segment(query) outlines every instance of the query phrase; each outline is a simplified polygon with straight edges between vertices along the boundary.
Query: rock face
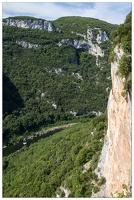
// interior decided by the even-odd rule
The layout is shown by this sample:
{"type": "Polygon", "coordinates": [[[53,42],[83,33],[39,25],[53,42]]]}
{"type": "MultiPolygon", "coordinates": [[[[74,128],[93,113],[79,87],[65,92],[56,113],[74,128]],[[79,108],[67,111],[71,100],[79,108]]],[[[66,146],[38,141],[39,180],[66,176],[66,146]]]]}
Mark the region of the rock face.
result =
{"type": "Polygon", "coordinates": [[[132,108],[131,101],[131,97],[128,93],[127,98],[126,98],[121,95],[123,88],[123,79],[118,76],[117,73],[118,63],[123,53],[122,49],[116,46],[114,52],[116,56],[116,60],[111,65],[112,88],[109,98],[108,105],[108,128],[107,133],[101,155],[96,172],[99,177],[103,175],[106,179],[106,193],[108,198],[113,194],[116,198],[116,191],[120,193],[127,190],[123,190],[122,185],[125,184],[130,192],[132,187],[131,178],[132,173],[131,162],[132,157],[131,152],[131,145],[132,123],[131,112],[132,108]]]}
{"type": "Polygon", "coordinates": [[[41,46],[42,45],[34,44],[24,41],[16,41],[17,44],[22,45],[20,46],[27,48],[25,47],[32,48],[40,48],[41,46]]]}
{"type": "Polygon", "coordinates": [[[3,22],[3,25],[14,26],[23,28],[38,29],[44,29],[49,32],[52,31],[56,30],[55,26],[51,23],[53,22],[42,20],[29,20],[13,19],[6,19],[6,22],[3,22]]]}
{"type": "Polygon", "coordinates": [[[98,43],[101,43],[109,39],[108,38],[108,37],[105,31],[103,31],[99,30],[99,34],[98,34],[96,39],[98,43]]]}
{"type": "MultiPolygon", "coordinates": [[[[63,45],[64,45],[68,44],[73,46],[77,49],[82,49],[87,50],[93,55],[97,57],[99,56],[103,57],[104,56],[104,52],[103,51],[98,44],[99,44],[109,39],[107,33],[104,31],[102,31],[98,28],[94,28],[97,29],[99,33],[98,34],[96,38],[95,37],[93,33],[93,29],[89,29],[88,28],[87,33],[86,35],[77,33],[76,34],[81,36],[85,39],[84,40],[80,40],[74,39],[76,40],[70,39],[62,39],[58,44],[59,47],[63,45]],[[93,40],[97,41],[96,42],[96,44],[93,43],[93,40]]],[[[73,31],[72,33],[74,33],[73,31]]]]}
{"type": "Polygon", "coordinates": [[[92,55],[99,56],[103,57],[104,56],[104,52],[102,50],[97,44],[93,44],[92,41],[79,40],[67,39],[62,39],[58,44],[59,47],[63,45],[64,45],[68,44],[73,46],[77,49],[81,49],[88,50],[92,55]]]}
{"type": "MultiPolygon", "coordinates": [[[[103,51],[98,44],[99,44],[107,40],[108,40],[108,36],[106,32],[104,31],[102,31],[98,28],[94,28],[98,30],[99,34],[95,37],[93,33],[93,29],[88,29],[86,35],[77,33],[75,34],[80,35],[84,38],[83,40],[71,39],[62,39],[58,44],[59,47],[63,45],[64,45],[68,44],[73,46],[77,49],[83,49],[89,51],[89,53],[90,53],[98,58],[98,56],[104,57],[104,53],[103,51]],[[93,43],[93,41],[95,38],[96,44],[93,43]]],[[[49,32],[52,31],[57,31],[61,34],[61,30],[60,30],[53,25],[51,21],[41,20],[36,20],[28,19],[30,20],[18,19],[6,19],[5,23],[4,21],[3,24],[5,26],[14,26],[24,28],[37,29],[41,30],[43,29],[49,32]]],[[[40,46],[36,44],[31,44],[24,41],[15,41],[19,44],[24,47],[33,48],[39,48],[40,46]]],[[[96,60],[96,64],[98,65],[98,60],[96,60]]]]}

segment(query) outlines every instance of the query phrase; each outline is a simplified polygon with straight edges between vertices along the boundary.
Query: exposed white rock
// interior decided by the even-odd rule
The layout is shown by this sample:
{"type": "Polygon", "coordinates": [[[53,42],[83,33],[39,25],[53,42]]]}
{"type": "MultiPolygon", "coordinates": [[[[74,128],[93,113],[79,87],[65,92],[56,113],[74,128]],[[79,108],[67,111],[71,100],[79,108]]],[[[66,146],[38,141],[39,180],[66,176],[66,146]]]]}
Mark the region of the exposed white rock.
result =
{"type": "Polygon", "coordinates": [[[63,39],[57,44],[59,47],[63,45],[69,44],[73,46],[77,49],[84,49],[89,51],[89,53],[98,57],[99,56],[103,57],[104,55],[104,53],[101,49],[97,44],[93,44],[92,41],[88,40],[90,41],[80,40],[67,39],[63,39]]]}
{"type": "Polygon", "coordinates": [[[91,132],[91,135],[94,135],[94,132],[91,132]]]}
{"type": "Polygon", "coordinates": [[[90,161],[88,162],[85,164],[84,164],[83,168],[84,168],[82,172],[83,173],[87,172],[88,169],[90,169],[91,165],[90,161]]]}
{"type": "Polygon", "coordinates": [[[56,28],[56,31],[60,33],[62,33],[62,31],[58,28],[56,28]]]}
{"type": "Polygon", "coordinates": [[[85,39],[86,39],[86,35],[78,33],[75,33],[80,36],[81,36],[85,39]]]}
{"type": "Polygon", "coordinates": [[[102,66],[101,65],[100,70],[103,70],[104,68],[104,66],[102,66]]]}
{"type": "Polygon", "coordinates": [[[44,29],[48,31],[48,32],[53,31],[55,30],[55,26],[51,23],[53,22],[48,21],[44,21],[44,29]]]}
{"type": "Polygon", "coordinates": [[[99,111],[97,112],[98,111],[93,111],[90,113],[97,115],[95,116],[99,116],[103,114],[103,113],[99,111]]]}
{"type": "Polygon", "coordinates": [[[106,32],[104,31],[99,30],[99,34],[98,34],[96,39],[98,43],[101,43],[107,40],[108,40],[108,36],[106,32]]]}
{"type": "Polygon", "coordinates": [[[14,26],[23,28],[38,29],[44,29],[49,32],[49,31],[53,31],[57,29],[55,27],[52,23],[52,22],[44,20],[29,20],[13,19],[6,19],[6,22],[3,22],[3,25],[14,26]]]}
{"type": "MultiPolygon", "coordinates": [[[[124,88],[123,84],[124,80],[117,75],[118,64],[123,54],[123,50],[117,46],[116,46],[114,50],[116,59],[111,65],[112,88],[110,92],[107,109],[108,111],[108,128],[101,154],[97,169],[95,171],[98,175],[98,177],[104,176],[106,178],[105,191],[106,197],[110,197],[111,192],[115,198],[117,196],[116,191],[121,192],[125,192],[122,187],[124,183],[127,187],[129,191],[131,191],[132,181],[132,154],[131,136],[132,132],[132,112],[131,114],[132,109],[131,98],[129,94],[127,96],[127,101],[121,94],[124,88]]],[[[104,188],[103,191],[101,190],[100,192],[104,192],[104,188]]],[[[92,196],[95,197],[97,196],[92,196]]],[[[103,196],[98,196],[101,197],[103,196]]]]}
{"type": "Polygon", "coordinates": [[[27,48],[25,47],[30,48],[40,48],[41,46],[42,45],[34,44],[24,41],[16,41],[17,44],[22,45],[20,46],[27,48]]]}
{"type": "Polygon", "coordinates": [[[63,39],[57,44],[59,47],[63,45],[69,44],[73,46],[73,40],[71,39],[63,39]]]}
{"type": "Polygon", "coordinates": [[[110,76],[105,78],[109,79],[107,80],[111,80],[111,77],[110,76]]]}
{"type": "Polygon", "coordinates": [[[131,110],[132,112],[131,98],[129,94],[127,96],[127,100],[121,95],[124,86],[123,85],[124,79],[122,79],[117,75],[118,65],[119,62],[123,54],[123,50],[117,46],[116,46],[114,50],[116,56],[116,60],[113,64],[112,62],[111,65],[112,89],[110,93],[108,105],[108,125],[107,136],[109,139],[109,144],[106,156],[106,160],[104,164],[104,173],[107,180],[107,184],[108,190],[111,194],[112,192],[115,197],[116,195],[116,191],[121,192],[123,191],[122,184],[125,184],[128,188],[129,191],[131,186],[132,185],[131,178],[132,169],[131,162],[132,157],[131,152],[132,152],[131,145],[132,123],[132,116],[131,110]]]}
{"type": "Polygon", "coordinates": [[[56,194],[56,198],[60,198],[60,194],[56,194]]]}
{"type": "Polygon", "coordinates": [[[104,186],[103,184],[100,188],[100,191],[96,193],[95,194],[92,190],[92,194],[91,198],[107,198],[111,197],[107,191],[107,187],[105,183],[104,186]]]}
{"type": "Polygon", "coordinates": [[[78,73],[74,73],[73,71],[72,76],[77,76],[78,79],[83,80],[82,76],[78,73]]]}
{"type": "Polygon", "coordinates": [[[110,88],[108,87],[107,87],[106,90],[107,93],[110,88]]]}
{"type": "Polygon", "coordinates": [[[57,74],[62,73],[64,71],[60,68],[56,68],[58,69],[54,69],[54,72],[57,74]]]}
{"type": "Polygon", "coordinates": [[[109,40],[108,36],[106,32],[107,31],[103,31],[99,29],[101,28],[93,28],[95,29],[90,28],[88,29],[87,30],[87,34],[86,35],[78,33],[76,33],[77,35],[82,36],[85,40],[92,41],[94,39],[98,42],[96,43],[101,43],[107,40],[109,40]],[[95,37],[93,34],[93,30],[96,29],[97,29],[99,33],[98,34],[96,38],[95,37]]]}
{"type": "Polygon", "coordinates": [[[52,105],[56,110],[58,107],[54,102],[52,105]]]}
{"type": "Polygon", "coordinates": [[[92,41],[92,40],[94,37],[93,33],[91,28],[87,30],[87,34],[86,38],[91,41],[92,41]]]}
{"type": "Polygon", "coordinates": [[[59,74],[63,72],[65,71],[60,68],[55,68],[57,69],[48,70],[46,67],[45,69],[46,71],[50,73],[54,72],[53,73],[59,74]]]}
{"type": "Polygon", "coordinates": [[[96,57],[96,65],[99,66],[100,66],[100,63],[98,57],[96,57]]]}
{"type": "MultiPolygon", "coordinates": [[[[89,28],[87,31],[87,35],[79,34],[77,32],[77,35],[79,35],[83,36],[89,46],[88,51],[89,49],[89,53],[91,53],[93,55],[98,56],[98,55],[102,57],[104,56],[104,53],[101,49],[97,44],[93,44],[92,40],[95,39],[96,39],[97,43],[101,43],[109,39],[107,33],[104,31],[102,31],[98,28],[94,28],[97,29],[98,29],[99,33],[97,36],[97,38],[94,38],[93,31],[93,29],[89,28]]],[[[96,60],[96,65],[99,66],[98,60],[96,60]]]]}
{"type": "Polygon", "coordinates": [[[97,44],[91,44],[91,48],[89,48],[89,53],[91,53],[91,54],[96,56],[96,57],[100,56],[103,57],[104,55],[104,53],[101,49],[97,44]]]}
{"type": "Polygon", "coordinates": [[[73,111],[70,111],[71,114],[75,116],[77,115],[77,112],[73,111]]]}
{"type": "Polygon", "coordinates": [[[42,98],[45,94],[46,93],[41,93],[41,96],[42,98]]]}
{"type": "Polygon", "coordinates": [[[81,80],[83,80],[82,76],[78,73],[75,73],[76,76],[77,74],[77,78],[81,80]]]}
{"type": "Polygon", "coordinates": [[[65,194],[65,198],[69,198],[68,197],[71,192],[70,190],[61,186],[60,185],[61,192],[62,190],[65,194]]]}

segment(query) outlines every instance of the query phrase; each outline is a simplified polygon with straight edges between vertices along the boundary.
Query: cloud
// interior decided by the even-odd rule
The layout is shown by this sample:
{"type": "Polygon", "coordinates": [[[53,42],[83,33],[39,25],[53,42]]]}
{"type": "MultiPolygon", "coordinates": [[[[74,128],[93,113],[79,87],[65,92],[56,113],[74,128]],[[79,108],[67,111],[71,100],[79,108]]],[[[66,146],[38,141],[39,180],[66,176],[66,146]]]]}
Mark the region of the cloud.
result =
{"type": "Polygon", "coordinates": [[[126,15],[130,12],[132,8],[131,7],[131,3],[114,3],[108,2],[110,3],[95,3],[94,9],[92,15],[92,16],[97,17],[98,15],[98,18],[103,20],[106,21],[111,22],[109,23],[119,24],[123,23],[126,17],[126,15]]]}
{"type": "Polygon", "coordinates": [[[5,18],[11,16],[16,16],[23,15],[33,16],[38,18],[42,18],[48,20],[54,20],[60,17],[67,16],[75,16],[90,17],[100,19],[106,21],[110,23],[117,24],[123,23],[127,14],[131,11],[131,3],[129,2],[125,2],[120,3],[120,2],[116,3],[112,2],[102,3],[76,2],[78,3],[72,2],[65,3],[61,2],[53,2],[48,3],[40,2],[33,2],[21,3],[23,2],[18,3],[14,2],[15,3],[5,3],[7,2],[3,3],[3,18],[5,18]]]}

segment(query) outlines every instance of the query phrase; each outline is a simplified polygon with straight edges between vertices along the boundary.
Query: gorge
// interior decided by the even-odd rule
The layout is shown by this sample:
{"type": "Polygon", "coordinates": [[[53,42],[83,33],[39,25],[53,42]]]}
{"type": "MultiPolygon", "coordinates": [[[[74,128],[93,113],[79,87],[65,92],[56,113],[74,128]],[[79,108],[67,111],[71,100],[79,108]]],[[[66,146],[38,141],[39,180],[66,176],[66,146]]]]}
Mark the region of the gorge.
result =
{"type": "Polygon", "coordinates": [[[63,17],[52,22],[40,19],[36,19],[31,17],[16,17],[3,20],[3,85],[4,91],[3,128],[3,144],[5,141],[10,148],[11,144],[30,139],[39,135],[38,140],[30,144],[26,144],[17,151],[7,154],[3,158],[3,197],[101,197],[131,197],[132,189],[132,165],[131,161],[132,157],[132,107],[131,38],[131,12],[123,24],[119,26],[114,25],[98,20],[86,18],[74,17],[63,17]]]}

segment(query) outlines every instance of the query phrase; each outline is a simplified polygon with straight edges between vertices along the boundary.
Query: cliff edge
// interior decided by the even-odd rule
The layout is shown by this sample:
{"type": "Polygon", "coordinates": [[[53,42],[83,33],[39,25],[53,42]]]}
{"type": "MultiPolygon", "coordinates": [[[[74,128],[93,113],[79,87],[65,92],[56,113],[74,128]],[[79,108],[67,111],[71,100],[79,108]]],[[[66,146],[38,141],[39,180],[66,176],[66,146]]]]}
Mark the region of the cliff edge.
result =
{"type": "Polygon", "coordinates": [[[109,143],[106,156],[106,160],[104,166],[104,172],[107,182],[107,186],[109,193],[112,193],[113,195],[117,192],[121,192],[124,190],[123,189],[122,185],[125,184],[127,186],[128,190],[131,190],[131,160],[132,156],[131,147],[132,122],[132,118],[131,113],[132,107],[130,93],[129,95],[128,93],[126,98],[123,97],[121,93],[123,92],[123,79],[118,77],[117,73],[118,63],[123,53],[122,49],[120,49],[117,45],[114,50],[114,51],[117,56],[117,61],[115,61],[111,65],[112,87],[112,89],[110,93],[108,105],[108,125],[107,136],[109,139],[109,143]]]}
{"type": "Polygon", "coordinates": [[[97,169],[95,170],[99,177],[104,176],[106,179],[106,183],[98,194],[94,194],[93,197],[112,197],[110,196],[116,197],[121,193],[125,195],[129,192],[131,192],[132,182],[131,183],[132,168],[131,164],[132,154],[131,138],[132,130],[132,114],[131,112],[132,108],[131,95],[129,92],[126,97],[123,97],[122,94],[124,87],[124,79],[119,77],[117,74],[119,62],[123,54],[122,48],[117,45],[114,49],[114,54],[115,52],[116,59],[111,65],[112,90],[111,90],[108,102],[108,128],[103,148],[101,154],[97,169]]]}

